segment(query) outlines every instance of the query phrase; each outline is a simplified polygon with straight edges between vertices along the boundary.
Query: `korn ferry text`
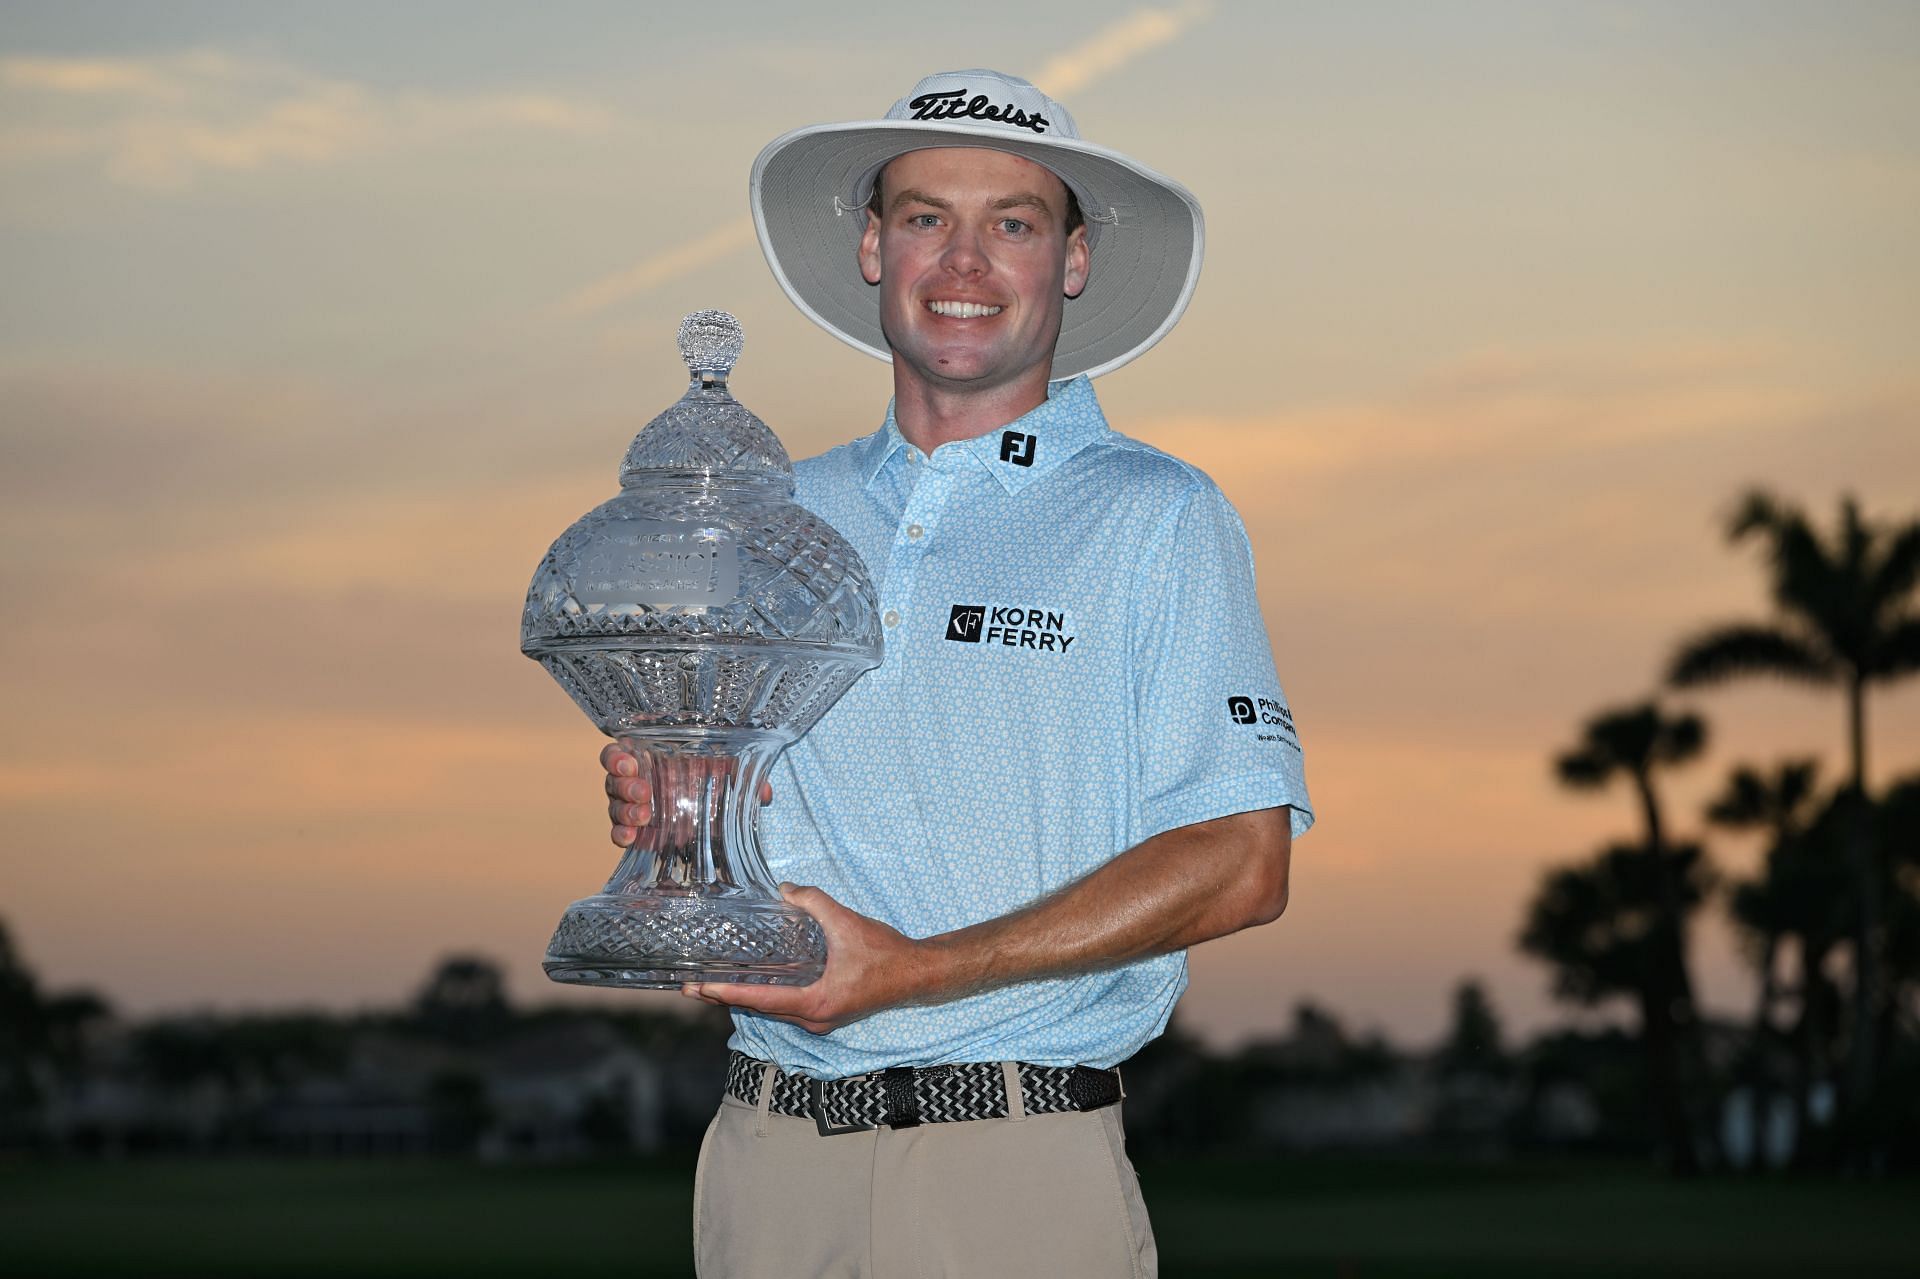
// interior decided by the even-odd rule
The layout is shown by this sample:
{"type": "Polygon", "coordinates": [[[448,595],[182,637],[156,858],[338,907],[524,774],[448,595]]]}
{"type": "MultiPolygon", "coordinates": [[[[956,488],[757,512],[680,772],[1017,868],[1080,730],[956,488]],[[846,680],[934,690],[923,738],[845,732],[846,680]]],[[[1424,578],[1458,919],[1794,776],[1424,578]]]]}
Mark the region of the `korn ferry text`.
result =
{"type": "Polygon", "coordinates": [[[987,624],[982,637],[984,642],[1044,651],[1065,653],[1076,640],[1076,636],[1065,633],[1065,615],[1056,611],[1014,606],[992,606],[988,612],[987,624]]]}

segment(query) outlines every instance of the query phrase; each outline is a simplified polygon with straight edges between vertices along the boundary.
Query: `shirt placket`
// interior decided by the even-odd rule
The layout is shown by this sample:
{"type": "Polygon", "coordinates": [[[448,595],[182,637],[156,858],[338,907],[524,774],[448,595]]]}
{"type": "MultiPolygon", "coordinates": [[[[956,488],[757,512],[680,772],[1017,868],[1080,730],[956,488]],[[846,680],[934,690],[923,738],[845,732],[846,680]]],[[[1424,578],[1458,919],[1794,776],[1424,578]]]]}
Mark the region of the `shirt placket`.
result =
{"type": "Polygon", "coordinates": [[[897,678],[916,646],[935,632],[929,629],[933,620],[920,614],[938,604],[923,604],[919,583],[921,568],[937,533],[958,477],[955,469],[962,460],[953,449],[931,459],[910,447],[905,453],[910,471],[908,489],[891,545],[880,601],[883,636],[893,659],[886,664],[897,678]]]}

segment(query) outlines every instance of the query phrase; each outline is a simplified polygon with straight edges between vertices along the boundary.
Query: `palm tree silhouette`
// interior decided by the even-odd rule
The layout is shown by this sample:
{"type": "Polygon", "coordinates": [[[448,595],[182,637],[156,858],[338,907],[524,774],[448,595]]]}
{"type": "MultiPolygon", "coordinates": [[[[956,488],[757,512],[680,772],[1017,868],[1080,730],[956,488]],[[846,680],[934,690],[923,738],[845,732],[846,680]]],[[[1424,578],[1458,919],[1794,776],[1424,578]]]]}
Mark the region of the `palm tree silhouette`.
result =
{"type": "Polygon", "coordinates": [[[1701,1062],[1693,992],[1687,964],[1685,873],[1671,847],[1654,781],[1655,770],[1684,763],[1704,751],[1706,734],[1703,722],[1692,714],[1667,715],[1653,702],[1601,713],[1585,725],[1579,745],[1557,757],[1555,768],[1562,783],[1577,789],[1602,789],[1618,778],[1630,782],[1641,812],[1651,892],[1645,999],[1645,1024],[1656,1102],[1676,1173],[1694,1172],[1705,1127],[1690,1117],[1693,1088],[1701,1062]]]}
{"type": "Polygon", "coordinates": [[[1767,866],[1757,878],[1735,884],[1730,906],[1735,919],[1751,933],[1757,944],[1756,966],[1761,978],[1755,1021],[1756,1038],[1771,1035],[1773,1007],[1778,997],[1776,959],[1781,939],[1792,931],[1792,913],[1796,904],[1786,895],[1781,877],[1771,874],[1812,819],[1817,792],[1818,761],[1806,759],[1780,763],[1770,775],[1744,764],[1730,773],[1724,791],[1708,805],[1707,821],[1732,830],[1762,830],[1769,835],[1767,866]]]}
{"type": "Polygon", "coordinates": [[[1668,677],[1675,687],[1691,687],[1749,676],[1766,676],[1842,688],[1846,696],[1850,766],[1848,847],[1855,897],[1855,990],[1849,1056],[1848,1107],[1856,1123],[1873,1107],[1878,1066],[1877,1015],[1885,990],[1880,890],[1882,875],[1872,836],[1867,803],[1866,691],[1870,684],[1889,682],[1920,670],[1920,617],[1912,600],[1920,577],[1920,520],[1889,528],[1865,520],[1852,497],[1843,498],[1833,536],[1823,539],[1800,510],[1756,489],[1746,495],[1727,526],[1732,542],[1758,536],[1765,544],[1778,619],[1772,623],[1740,622],[1709,629],[1681,644],[1668,677]]]}
{"type": "Polygon", "coordinates": [[[1885,944],[1887,995],[1881,1006],[1877,1041],[1895,1052],[1906,1049],[1906,1068],[1901,1079],[1885,1078],[1880,1101],[1890,1104],[1896,1116],[1903,1107],[1910,1116],[1914,1113],[1914,1012],[1920,1005],[1920,772],[1892,780],[1876,803],[1877,847],[1883,851],[1886,899],[1885,944]],[[1902,1025],[1909,1028],[1904,1037],[1899,1033],[1902,1025]]]}
{"type": "Polygon", "coordinates": [[[1672,904],[1684,915],[1698,908],[1710,886],[1701,850],[1695,844],[1676,845],[1657,855],[1640,845],[1615,843],[1589,862],[1549,870],[1529,906],[1518,942],[1520,949],[1552,965],[1556,996],[1590,1006],[1620,995],[1634,1000],[1640,1017],[1641,1043],[1646,1061],[1649,1108],[1672,1171],[1686,1176],[1698,1168],[1697,1140],[1680,1079],[1669,947],[1657,922],[1672,904]]]}
{"type": "Polygon", "coordinates": [[[1782,940],[1798,940],[1800,1015],[1794,1042],[1798,1133],[1806,1132],[1811,1085],[1817,1066],[1814,1036],[1820,1024],[1815,1003],[1824,988],[1823,962],[1837,932],[1829,926],[1837,906],[1832,876],[1821,878],[1822,865],[1810,863],[1806,832],[1815,820],[1819,798],[1816,759],[1781,762],[1768,774],[1748,765],[1737,766],[1706,813],[1709,822],[1733,830],[1762,830],[1769,838],[1763,869],[1753,878],[1733,884],[1728,907],[1735,923],[1750,939],[1760,980],[1749,1053],[1753,1115],[1756,1132],[1765,1130],[1775,1076],[1769,1062],[1781,1037],[1773,1016],[1781,995],[1777,961],[1782,940]]]}

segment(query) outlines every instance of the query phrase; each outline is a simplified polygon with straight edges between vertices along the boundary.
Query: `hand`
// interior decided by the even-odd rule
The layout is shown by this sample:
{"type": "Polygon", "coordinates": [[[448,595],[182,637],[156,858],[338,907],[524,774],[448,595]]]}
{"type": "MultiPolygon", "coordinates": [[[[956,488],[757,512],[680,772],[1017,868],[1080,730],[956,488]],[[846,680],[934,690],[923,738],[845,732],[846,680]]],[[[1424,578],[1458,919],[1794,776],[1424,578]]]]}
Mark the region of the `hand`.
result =
{"type": "Polygon", "coordinates": [[[611,825],[610,838],[620,848],[630,847],[637,838],[639,828],[652,819],[652,794],[649,778],[643,774],[638,757],[618,741],[607,744],[600,753],[600,763],[606,772],[605,791],[608,798],[608,812],[611,825]]]}
{"type": "MultiPolygon", "coordinates": [[[[623,849],[632,846],[638,838],[639,830],[654,820],[653,760],[647,759],[648,767],[642,768],[642,761],[626,743],[614,740],[600,752],[600,763],[606,773],[605,792],[607,796],[611,841],[623,849]]],[[[759,801],[764,805],[771,802],[773,793],[770,783],[762,782],[759,801]]]]}
{"type": "Polygon", "coordinates": [[[822,1034],[889,1007],[911,1002],[934,988],[932,956],[925,946],[883,923],[849,910],[820,889],[783,884],[780,890],[785,901],[804,910],[819,923],[826,937],[828,956],[824,975],[806,987],[714,982],[683,984],[681,994],[719,1006],[745,1008],[794,1024],[814,1034],[822,1034]]]}

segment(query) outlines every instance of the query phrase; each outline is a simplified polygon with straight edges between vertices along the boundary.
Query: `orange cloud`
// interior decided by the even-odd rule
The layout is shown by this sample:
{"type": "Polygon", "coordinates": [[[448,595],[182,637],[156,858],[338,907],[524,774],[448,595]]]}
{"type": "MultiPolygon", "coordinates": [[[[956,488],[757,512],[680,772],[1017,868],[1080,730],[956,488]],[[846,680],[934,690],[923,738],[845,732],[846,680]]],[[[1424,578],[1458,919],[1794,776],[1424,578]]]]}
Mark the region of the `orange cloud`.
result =
{"type": "Polygon", "coordinates": [[[0,58],[0,107],[15,118],[0,131],[0,158],[96,157],[111,180],[136,187],[167,190],[187,187],[205,172],[251,172],[275,166],[314,166],[372,152],[431,145],[456,136],[505,127],[588,133],[609,128],[609,117],[595,107],[547,94],[516,92],[450,95],[415,91],[389,91],[311,73],[285,63],[206,50],[180,54],[114,58],[0,58]]]}

